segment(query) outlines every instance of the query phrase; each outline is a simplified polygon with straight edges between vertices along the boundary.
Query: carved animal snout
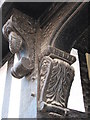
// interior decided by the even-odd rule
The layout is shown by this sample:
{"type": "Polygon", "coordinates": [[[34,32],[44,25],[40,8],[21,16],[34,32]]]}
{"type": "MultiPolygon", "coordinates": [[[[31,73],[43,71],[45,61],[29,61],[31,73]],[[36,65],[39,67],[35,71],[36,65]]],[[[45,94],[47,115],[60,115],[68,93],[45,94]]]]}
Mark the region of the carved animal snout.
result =
{"type": "Polygon", "coordinates": [[[12,75],[17,78],[21,78],[32,72],[33,68],[34,69],[32,65],[33,64],[31,64],[29,59],[25,57],[22,57],[17,64],[16,63],[14,67],[12,67],[11,72],[12,75]]]}

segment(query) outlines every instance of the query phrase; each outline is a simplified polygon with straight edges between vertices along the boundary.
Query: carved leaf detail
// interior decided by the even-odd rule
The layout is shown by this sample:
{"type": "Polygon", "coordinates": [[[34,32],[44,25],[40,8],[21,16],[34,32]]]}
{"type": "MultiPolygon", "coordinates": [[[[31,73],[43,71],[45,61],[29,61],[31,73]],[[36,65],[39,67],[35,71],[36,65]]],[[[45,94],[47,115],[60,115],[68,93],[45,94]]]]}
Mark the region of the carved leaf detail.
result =
{"type": "MultiPolygon", "coordinates": [[[[51,62],[51,66],[52,66],[51,68],[49,64],[48,63],[45,69],[45,67],[43,64],[45,63],[43,62],[42,61],[42,65],[41,69],[42,73],[43,73],[40,80],[41,83],[39,84],[41,84],[43,80],[43,82],[42,86],[43,90],[43,92],[41,88],[42,93],[41,91],[42,94],[41,94],[43,101],[47,102],[49,104],[58,105],[64,107],[68,106],[67,105],[67,102],[69,95],[70,90],[74,75],[74,71],[72,67],[67,63],[61,60],[57,59],[51,59],[49,56],[49,58],[51,62]],[[43,72],[42,69],[44,69],[44,70],[43,72]],[[44,68],[42,67],[44,66],[44,68]]],[[[44,59],[48,60],[47,59],[47,58],[44,57],[44,59]]]]}
{"type": "MultiPolygon", "coordinates": [[[[41,91],[44,91],[44,87],[47,81],[45,80],[47,80],[50,73],[51,63],[52,59],[50,57],[46,56],[42,59],[40,66],[40,90],[42,95],[44,93],[41,91]]],[[[42,98],[45,96],[41,95],[41,101],[42,99],[42,98]]]]}

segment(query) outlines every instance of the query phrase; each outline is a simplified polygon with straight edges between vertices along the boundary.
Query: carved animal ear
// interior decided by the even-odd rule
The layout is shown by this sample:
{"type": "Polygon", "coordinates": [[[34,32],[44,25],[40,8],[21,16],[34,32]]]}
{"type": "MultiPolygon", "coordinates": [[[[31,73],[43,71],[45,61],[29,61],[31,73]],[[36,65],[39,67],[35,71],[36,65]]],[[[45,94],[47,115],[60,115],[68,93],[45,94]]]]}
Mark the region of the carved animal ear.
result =
{"type": "Polygon", "coordinates": [[[22,38],[14,32],[11,32],[9,35],[9,47],[10,51],[14,54],[18,52],[19,52],[20,49],[22,45],[22,38]]]}
{"type": "Polygon", "coordinates": [[[3,27],[2,30],[2,32],[4,36],[8,41],[10,39],[8,38],[11,31],[13,31],[13,24],[12,26],[13,22],[12,24],[12,18],[13,16],[10,17],[10,18],[3,27]]]}

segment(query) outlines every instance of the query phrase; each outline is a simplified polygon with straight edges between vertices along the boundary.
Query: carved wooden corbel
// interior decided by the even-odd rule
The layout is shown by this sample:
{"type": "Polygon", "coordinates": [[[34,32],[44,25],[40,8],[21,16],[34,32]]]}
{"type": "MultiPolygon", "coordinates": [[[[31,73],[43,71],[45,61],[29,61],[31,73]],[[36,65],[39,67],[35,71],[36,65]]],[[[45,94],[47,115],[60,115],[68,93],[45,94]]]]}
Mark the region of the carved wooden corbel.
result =
{"type": "Polygon", "coordinates": [[[35,52],[35,31],[36,33],[35,25],[35,21],[30,17],[26,15],[15,9],[13,9],[12,16],[10,18],[3,27],[2,31],[7,40],[8,39],[9,44],[9,48],[12,53],[15,54],[15,53],[17,54],[19,59],[18,63],[14,66],[13,67],[11,71],[12,75],[17,78],[21,78],[30,73],[31,73],[34,68],[35,54],[34,56],[35,52]]]}
{"type": "Polygon", "coordinates": [[[47,112],[53,112],[54,114],[58,114],[62,116],[66,116],[66,113],[68,112],[68,108],[67,110],[64,108],[67,108],[67,104],[70,91],[71,86],[74,78],[74,70],[72,66],[70,65],[76,60],[75,57],[70,55],[70,54],[60,50],[54,47],[50,47],[50,45],[42,54],[40,58],[39,69],[40,69],[39,74],[40,72],[40,93],[39,106],[39,110],[42,112],[46,111],[47,112]],[[58,112],[59,110],[59,114],[58,112]],[[47,107],[44,107],[45,106],[47,107]]]}

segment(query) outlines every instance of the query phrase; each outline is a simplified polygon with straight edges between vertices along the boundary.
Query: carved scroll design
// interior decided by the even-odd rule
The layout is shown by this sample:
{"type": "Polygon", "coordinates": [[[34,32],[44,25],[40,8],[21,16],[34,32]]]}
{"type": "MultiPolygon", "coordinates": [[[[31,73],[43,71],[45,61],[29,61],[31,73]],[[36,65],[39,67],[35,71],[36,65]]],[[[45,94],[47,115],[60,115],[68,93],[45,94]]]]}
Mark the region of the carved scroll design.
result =
{"type": "Polygon", "coordinates": [[[25,76],[29,73],[31,73],[34,68],[35,54],[35,30],[36,32],[35,25],[35,21],[30,17],[15,9],[13,9],[12,16],[10,18],[3,27],[2,31],[3,31],[4,36],[5,36],[9,43],[9,47],[10,51],[14,54],[16,53],[17,54],[19,59],[18,63],[14,66],[13,67],[11,72],[13,76],[17,78],[21,78],[25,76]]]}

